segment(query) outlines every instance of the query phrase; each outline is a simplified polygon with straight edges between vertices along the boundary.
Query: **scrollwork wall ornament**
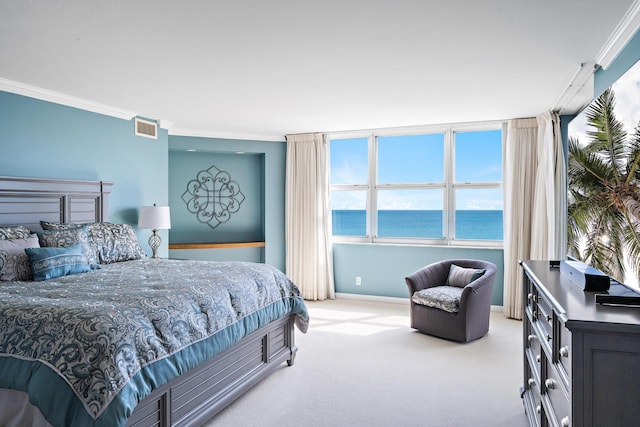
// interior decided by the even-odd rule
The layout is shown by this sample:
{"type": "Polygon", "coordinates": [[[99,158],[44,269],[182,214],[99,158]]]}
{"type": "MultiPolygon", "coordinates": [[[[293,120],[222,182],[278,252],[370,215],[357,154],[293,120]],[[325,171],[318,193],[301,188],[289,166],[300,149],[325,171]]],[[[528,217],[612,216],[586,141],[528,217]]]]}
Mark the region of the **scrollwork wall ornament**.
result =
{"type": "Polygon", "coordinates": [[[215,228],[219,225],[229,220],[232,214],[238,212],[245,197],[241,191],[238,183],[232,180],[228,172],[220,170],[213,165],[209,169],[198,172],[196,179],[190,180],[187,184],[187,190],[183,193],[182,198],[190,212],[196,215],[198,221],[208,224],[211,228],[215,228]]]}

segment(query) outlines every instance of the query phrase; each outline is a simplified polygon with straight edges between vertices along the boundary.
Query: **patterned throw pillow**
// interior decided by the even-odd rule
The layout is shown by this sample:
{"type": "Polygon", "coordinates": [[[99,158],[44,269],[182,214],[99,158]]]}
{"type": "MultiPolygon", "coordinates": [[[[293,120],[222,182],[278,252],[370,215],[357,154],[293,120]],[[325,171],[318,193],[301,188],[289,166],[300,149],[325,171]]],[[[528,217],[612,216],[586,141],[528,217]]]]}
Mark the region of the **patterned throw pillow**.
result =
{"type": "Polygon", "coordinates": [[[464,268],[456,265],[455,264],[451,264],[449,273],[446,284],[449,286],[464,287],[480,277],[485,273],[485,269],[464,268]]]}
{"type": "Polygon", "coordinates": [[[9,240],[29,238],[31,235],[31,231],[27,228],[23,226],[16,226],[14,227],[0,227],[0,240],[9,240]]]}
{"type": "MultiPolygon", "coordinates": [[[[147,258],[147,256],[139,244],[134,229],[130,225],[124,224],[114,224],[106,222],[86,224],[88,232],[89,245],[94,249],[101,264],[106,264],[130,260],[134,260],[147,258]]],[[[65,230],[79,226],[79,224],[67,223],[69,224],[60,224],[41,221],[42,228],[46,230],[65,230]]]]}
{"type": "Polygon", "coordinates": [[[126,224],[96,223],[90,226],[91,239],[99,249],[98,255],[101,263],[106,264],[124,261],[148,258],[146,254],[141,247],[139,243],[134,228],[126,224]]]}
{"type": "Polygon", "coordinates": [[[71,246],[63,247],[29,248],[24,250],[28,256],[33,274],[34,280],[40,281],[67,275],[88,272],[92,270],[84,253],[84,247],[80,244],[76,244],[71,246]]]}
{"type": "Polygon", "coordinates": [[[82,245],[83,252],[88,262],[92,269],[99,268],[99,261],[96,252],[89,243],[87,225],[76,225],[65,229],[47,230],[38,232],[39,243],[41,247],[53,247],[62,248],[77,244],[82,245]]]}
{"type": "Polygon", "coordinates": [[[37,235],[22,239],[0,239],[0,281],[12,281],[17,280],[22,281],[33,280],[33,276],[29,259],[25,252],[25,248],[35,248],[39,247],[37,235]]]}

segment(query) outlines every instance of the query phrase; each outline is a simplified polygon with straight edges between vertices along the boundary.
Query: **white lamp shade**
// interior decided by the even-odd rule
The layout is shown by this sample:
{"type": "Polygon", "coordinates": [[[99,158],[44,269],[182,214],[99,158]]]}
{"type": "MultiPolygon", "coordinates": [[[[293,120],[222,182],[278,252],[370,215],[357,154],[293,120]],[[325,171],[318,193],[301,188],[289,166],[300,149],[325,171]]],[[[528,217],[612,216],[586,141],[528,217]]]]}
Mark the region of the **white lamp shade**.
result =
{"type": "Polygon", "coordinates": [[[156,229],[158,230],[171,228],[170,217],[170,210],[168,206],[141,206],[139,217],[138,227],[142,229],[156,229]]]}

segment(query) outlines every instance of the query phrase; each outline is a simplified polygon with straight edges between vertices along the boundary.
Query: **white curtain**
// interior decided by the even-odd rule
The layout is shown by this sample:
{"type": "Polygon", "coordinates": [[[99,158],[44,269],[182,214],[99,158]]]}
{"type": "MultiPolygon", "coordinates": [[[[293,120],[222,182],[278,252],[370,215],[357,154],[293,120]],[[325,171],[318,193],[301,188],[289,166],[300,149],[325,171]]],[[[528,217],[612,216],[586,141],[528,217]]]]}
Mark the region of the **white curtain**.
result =
{"type": "Polygon", "coordinates": [[[286,273],[300,288],[303,298],[310,300],[335,299],[331,238],[331,213],[330,209],[328,159],[328,140],[324,134],[307,134],[287,135],[286,194],[285,214],[286,218],[286,273]]]}
{"type": "Polygon", "coordinates": [[[546,113],[535,119],[523,119],[511,120],[508,124],[503,154],[504,164],[504,287],[503,303],[505,317],[522,319],[522,274],[519,264],[519,260],[538,259],[563,259],[566,251],[566,170],[557,113],[546,113]]]}
{"type": "Polygon", "coordinates": [[[529,259],[536,260],[564,259],[566,252],[566,233],[565,229],[566,217],[566,164],[562,144],[557,113],[546,113],[537,117],[538,125],[538,164],[536,178],[534,209],[532,216],[532,245],[529,259]]]}

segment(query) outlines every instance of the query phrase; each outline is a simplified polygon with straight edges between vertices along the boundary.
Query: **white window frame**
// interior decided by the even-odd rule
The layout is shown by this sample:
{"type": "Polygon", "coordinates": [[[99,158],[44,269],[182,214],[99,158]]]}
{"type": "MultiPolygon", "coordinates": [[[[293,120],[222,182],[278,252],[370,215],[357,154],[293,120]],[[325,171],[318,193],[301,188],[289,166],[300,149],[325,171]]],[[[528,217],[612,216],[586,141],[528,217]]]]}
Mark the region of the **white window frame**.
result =
{"type": "Polygon", "coordinates": [[[337,132],[328,133],[329,139],[345,139],[368,138],[368,172],[367,183],[359,184],[331,184],[330,191],[366,191],[366,236],[332,236],[335,243],[369,243],[425,245],[502,248],[503,240],[484,240],[456,239],[455,233],[456,205],[455,197],[456,189],[491,189],[502,188],[502,182],[455,182],[455,132],[476,132],[498,130],[502,131],[502,139],[504,145],[504,121],[492,121],[404,128],[371,129],[359,131],[337,132]],[[402,136],[432,134],[437,133],[444,134],[444,181],[435,183],[401,184],[380,184],[376,182],[378,174],[377,151],[377,138],[387,136],[402,136]],[[443,239],[423,238],[377,237],[378,216],[376,207],[379,189],[424,189],[431,190],[440,188],[443,192],[443,239]]]}

